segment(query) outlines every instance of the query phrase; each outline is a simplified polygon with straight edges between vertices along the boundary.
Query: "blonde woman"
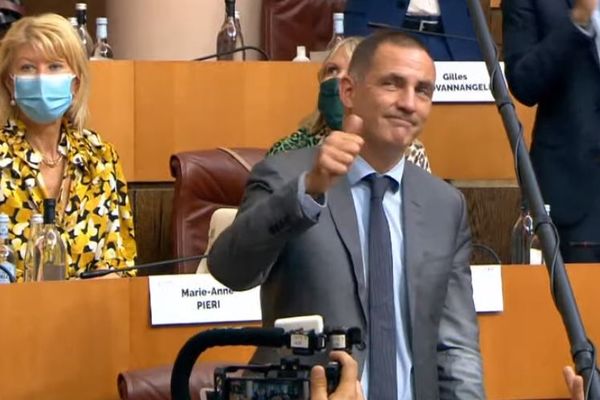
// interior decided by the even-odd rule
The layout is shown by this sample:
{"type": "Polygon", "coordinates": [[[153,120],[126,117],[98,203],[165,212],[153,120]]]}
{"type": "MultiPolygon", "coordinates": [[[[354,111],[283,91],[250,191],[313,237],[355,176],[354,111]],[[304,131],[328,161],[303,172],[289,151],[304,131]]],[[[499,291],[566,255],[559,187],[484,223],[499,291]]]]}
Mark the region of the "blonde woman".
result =
{"type": "MultiPolygon", "coordinates": [[[[318,78],[320,86],[317,110],[303,121],[297,131],[275,143],[268,152],[268,156],[281,152],[319,145],[326,136],[333,130],[341,129],[343,117],[343,107],[339,97],[339,90],[338,83],[340,78],[346,74],[349,63],[354,50],[362,39],[358,37],[348,37],[336,44],[324,61],[318,73],[318,78]]],[[[429,162],[423,145],[419,140],[415,140],[406,150],[407,160],[430,172],[429,162]]]]}
{"type": "Polygon", "coordinates": [[[133,265],[136,254],[133,219],[127,192],[127,186],[116,151],[95,133],[84,128],[88,114],[89,74],[87,57],[76,33],[66,19],[53,13],[38,16],[26,17],[13,24],[0,44],[0,128],[0,162],[0,211],[10,216],[10,242],[18,255],[17,276],[22,277],[24,255],[29,231],[28,224],[33,213],[43,213],[43,199],[56,198],[56,223],[67,248],[68,277],[76,277],[81,271],[105,268],[121,268],[133,265]]]}

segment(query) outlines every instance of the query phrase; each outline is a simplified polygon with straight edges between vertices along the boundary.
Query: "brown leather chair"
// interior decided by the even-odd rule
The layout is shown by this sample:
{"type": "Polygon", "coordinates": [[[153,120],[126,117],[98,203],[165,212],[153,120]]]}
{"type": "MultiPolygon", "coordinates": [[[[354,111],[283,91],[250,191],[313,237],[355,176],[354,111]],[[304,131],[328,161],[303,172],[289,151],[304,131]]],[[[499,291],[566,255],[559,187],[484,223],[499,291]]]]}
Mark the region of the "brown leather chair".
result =
{"type": "Polygon", "coordinates": [[[333,26],[332,16],[334,12],[344,12],[346,0],[263,0],[262,11],[262,46],[272,60],[292,60],[296,53],[296,46],[303,45],[310,51],[324,50],[332,36],[333,26]]]}
{"type": "MultiPolygon", "coordinates": [[[[184,152],[173,155],[170,161],[171,173],[175,180],[172,214],[172,233],[173,253],[176,258],[198,255],[205,253],[208,240],[208,231],[210,218],[215,209],[225,207],[236,207],[240,204],[249,173],[250,168],[264,157],[266,150],[255,148],[237,148],[233,149],[217,148],[219,149],[184,152]]],[[[180,273],[195,273],[199,262],[180,263],[175,272],[180,273]]]]}
{"type": "MultiPolygon", "coordinates": [[[[117,379],[117,383],[120,399],[125,400],[170,400],[170,381],[172,369],[172,365],[143,369],[128,371],[120,373],[117,379]]],[[[233,365],[237,363],[229,363],[199,362],[195,365],[190,378],[190,391],[192,400],[199,400],[201,389],[208,388],[212,388],[214,383],[214,369],[220,366],[227,365],[233,365]]]]}

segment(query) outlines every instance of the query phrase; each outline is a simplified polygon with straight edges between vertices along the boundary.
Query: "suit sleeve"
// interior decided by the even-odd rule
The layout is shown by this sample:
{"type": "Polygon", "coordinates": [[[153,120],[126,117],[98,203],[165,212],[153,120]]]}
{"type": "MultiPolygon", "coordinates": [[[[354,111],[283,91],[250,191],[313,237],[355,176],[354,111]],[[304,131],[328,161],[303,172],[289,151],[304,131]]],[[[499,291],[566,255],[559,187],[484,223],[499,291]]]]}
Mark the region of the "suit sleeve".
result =
{"type": "MultiPolygon", "coordinates": [[[[538,4],[545,4],[545,0],[537,2],[533,0],[502,0],[503,22],[503,38],[507,80],[513,95],[521,102],[529,106],[533,106],[546,96],[552,93],[560,82],[565,68],[569,62],[578,56],[577,52],[582,48],[593,46],[593,39],[578,29],[570,19],[569,13],[565,6],[565,16],[549,24],[551,30],[544,34],[538,4]]],[[[550,1],[548,7],[552,6],[550,1]]]]}
{"type": "Polygon", "coordinates": [[[232,225],[220,234],[209,253],[208,264],[209,271],[220,282],[234,290],[246,290],[262,284],[267,278],[272,267],[290,238],[309,228],[316,223],[316,219],[305,214],[298,198],[298,177],[287,180],[282,177],[276,166],[268,159],[256,165],[252,172],[238,213],[232,225]]]}
{"type": "Polygon", "coordinates": [[[439,329],[439,340],[437,348],[440,399],[484,399],[482,364],[479,345],[479,332],[476,314],[473,301],[470,266],[471,238],[467,217],[467,212],[464,197],[460,194],[459,224],[456,234],[456,249],[450,274],[447,293],[439,329]]]}

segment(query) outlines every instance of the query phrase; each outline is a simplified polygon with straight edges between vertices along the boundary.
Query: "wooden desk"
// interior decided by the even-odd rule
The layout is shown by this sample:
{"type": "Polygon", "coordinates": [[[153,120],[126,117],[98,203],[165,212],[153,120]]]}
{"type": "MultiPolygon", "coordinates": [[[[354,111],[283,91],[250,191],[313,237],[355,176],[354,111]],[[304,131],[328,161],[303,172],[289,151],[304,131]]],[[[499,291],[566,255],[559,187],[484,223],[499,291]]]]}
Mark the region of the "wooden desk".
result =
{"type": "MultiPolygon", "coordinates": [[[[122,159],[126,176],[130,182],[171,181],[168,162],[170,155],[176,152],[222,146],[237,147],[268,147],[278,139],[293,132],[303,118],[315,109],[318,89],[316,76],[319,65],[314,63],[262,62],[227,63],[121,61],[92,63],[91,127],[99,131],[104,138],[114,143],[122,159]]],[[[422,137],[426,145],[434,173],[443,178],[460,180],[473,179],[514,179],[512,156],[500,119],[494,104],[437,104],[434,108],[422,137]]],[[[534,115],[533,110],[518,105],[517,110],[523,121],[528,142],[534,115]]]]}
{"type": "MultiPolygon", "coordinates": [[[[154,328],[150,327],[147,277],[132,279],[23,284],[0,287],[0,330],[5,345],[0,360],[0,374],[3,378],[0,393],[1,399],[117,399],[116,378],[120,371],[172,363],[179,349],[190,336],[209,326],[168,327],[154,328]]],[[[570,362],[567,339],[549,294],[547,273],[544,268],[507,266],[503,270],[505,313],[480,315],[481,342],[488,399],[550,399],[565,398],[567,394],[561,375],[561,368],[570,362]]],[[[569,267],[569,273],[591,339],[600,344],[600,318],[597,311],[597,284],[600,280],[600,264],[569,267]]],[[[246,362],[251,354],[251,348],[223,348],[208,351],[201,359],[246,362]]]]}

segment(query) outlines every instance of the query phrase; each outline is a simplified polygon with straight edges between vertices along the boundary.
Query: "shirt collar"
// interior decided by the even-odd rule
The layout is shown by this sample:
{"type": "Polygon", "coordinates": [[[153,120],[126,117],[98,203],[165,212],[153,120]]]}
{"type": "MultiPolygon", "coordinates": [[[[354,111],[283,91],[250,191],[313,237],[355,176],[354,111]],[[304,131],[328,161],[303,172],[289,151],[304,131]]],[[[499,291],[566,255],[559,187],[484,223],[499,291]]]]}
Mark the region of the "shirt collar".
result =
{"type": "MultiPolygon", "coordinates": [[[[58,152],[64,156],[69,163],[73,163],[76,166],[87,170],[91,166],[87,165],[92,161],[88,151],[83,145],[77,146],[78,141],[74,137],[79,134],[66,119],[63,119],[61,126],[61,132],[58,145],[58,152]]],[[[33,149],[25,139],[26,125],[18,119],[9,119],[6,124],[5,130],[12,132],[8,137],[9,145],[14,149],[16,154],[20,157],[32,168],[39,169],[42,161],[40,156],[33,149]]]]}
{"type": "MultiPolygon", "coordinates": [[[[358,156],[352,165],[347,175],[348,180],[351,186],[354,186],[358,184],[367,176],[374,173],[379,175],[369,163],[360,156],[358,156]]],[[[390,177],[396,184],[396,190],[400,187],[404,170],[405,162],[405,157],[402,157],[400,161],[383,175],[390,177]]]]}

